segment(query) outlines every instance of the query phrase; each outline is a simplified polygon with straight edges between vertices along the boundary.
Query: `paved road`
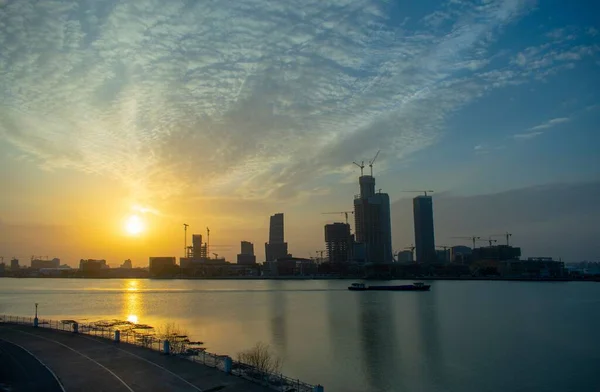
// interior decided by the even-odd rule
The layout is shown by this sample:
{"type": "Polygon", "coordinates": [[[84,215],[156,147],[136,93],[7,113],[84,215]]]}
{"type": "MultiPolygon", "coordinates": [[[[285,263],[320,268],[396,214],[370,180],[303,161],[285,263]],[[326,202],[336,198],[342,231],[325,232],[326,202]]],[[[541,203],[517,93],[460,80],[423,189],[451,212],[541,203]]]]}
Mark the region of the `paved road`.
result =
{"type": "Polygon", "coordinates": [[[4,324],[0,324],[0,339],[20,345],[34,355],[54,372],[66,391],[82,391],[89,392],[102,391],[127,392],[140,391],[213,392],[266,392],[271,390],[243,379],[200,364],[193,363],[185,359],[163,355],[151,350],[123,343],[115,344],[108,340],[84,335],[33,327],[4,324]]]}
{"type": "Polygon", "coordinates": [[[59,392],[63,391],[62,387],[49,369],[32,355],[22,348],[12,343],[0,339],[0,390],[29,392],[30,391],[36,391],[59,392]]]}

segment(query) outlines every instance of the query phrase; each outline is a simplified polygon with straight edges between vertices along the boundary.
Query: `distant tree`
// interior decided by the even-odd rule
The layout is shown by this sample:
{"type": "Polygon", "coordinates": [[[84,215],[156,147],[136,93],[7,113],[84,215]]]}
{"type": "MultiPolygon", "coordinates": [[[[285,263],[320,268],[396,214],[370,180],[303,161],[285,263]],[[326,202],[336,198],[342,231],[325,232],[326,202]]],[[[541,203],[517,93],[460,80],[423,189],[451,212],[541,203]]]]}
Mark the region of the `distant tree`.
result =
{"type": "Polygon", "coordinates": [[[281,358],[271,351],[269,345],[259,341],[255,346],[247,350],[238,353],[238,361],[251,366],[263,373],[279,373],[281,370],[282,362],[281,358]]]}

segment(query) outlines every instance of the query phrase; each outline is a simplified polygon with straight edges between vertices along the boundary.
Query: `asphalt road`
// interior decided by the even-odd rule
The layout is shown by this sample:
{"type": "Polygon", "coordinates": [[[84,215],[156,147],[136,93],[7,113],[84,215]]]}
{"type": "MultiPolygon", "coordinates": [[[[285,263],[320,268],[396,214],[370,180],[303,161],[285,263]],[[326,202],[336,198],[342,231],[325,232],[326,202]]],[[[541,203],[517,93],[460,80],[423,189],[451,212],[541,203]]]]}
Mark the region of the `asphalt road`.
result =
{"type": "Polygon", "coordinates": [[[0,367],[6,367],[0,374],[0,384],[4,378],[13,387],[12,391],[62,391],[55,379],[53,384],[39,384],[51,382],[52,374],[36,358],[41,361],[56,374],[65,391],[104,392],[217,392],[269,392],[268,388],[206,366],[173,356],[165,356],[151,350],[123,343],[116,344],[109,340],[85,335],[27,326],[0,324],[0,338],[3,342],[0,359],[0,367]],[[16,345],[24,347],[32,356],[22,349],[20,354],[16,345]]]}
{"type": "Polygon", "coordinates": [[[35,391],[62,392],[63,390],[61,386],[52,373],[35,357],[22,348],[10,342],[0,339],[0,391],[10,391],[21,392],[35,391]]]}

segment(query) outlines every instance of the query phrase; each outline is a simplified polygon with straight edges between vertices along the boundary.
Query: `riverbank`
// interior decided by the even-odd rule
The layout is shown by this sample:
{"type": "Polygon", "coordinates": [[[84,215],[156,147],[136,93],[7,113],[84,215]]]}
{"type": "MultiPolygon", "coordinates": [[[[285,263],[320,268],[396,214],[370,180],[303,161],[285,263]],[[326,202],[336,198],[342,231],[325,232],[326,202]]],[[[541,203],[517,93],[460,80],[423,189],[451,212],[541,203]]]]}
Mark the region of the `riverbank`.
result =
{"type": "MultiPolygon", "coordinates": [[[[3,316],[0,320],[0,342],[8,342],[24,352],[17,364],[36,363],[40,365],[34,368],[45,375],[44,383],[49,384],[54,376],[60,387],[51,390],[96,390],[127,391],[141,390],[148,391],[215,391],[225,389],[232,392],[265,392],[273,390],[274,386],[293,385],[300,392],[324,391],[322,387],[315,387],[277,375],[275,380],[271,379],[271,375],[260,373],[260,377],[253,381],[248,380],[248,375],[256,371],[251,368],[234,362],[226,356],[207,355],[203,352],[196,355],[204,358],[202,362],[192,360],[181,353],[171,356],[167,344],[159,344],[155,351],[152,344],[142,346],[138,339],[128,340],[117,331],[102,329],[88,329],[85,325],[76,323],[40,320],[39,327],[34,327],[31,318],[3,316]]],[[[10,365],[14,360],[6,364],[4,358],[0,356],[0,367],[10,365]]]]}
{"type": "Polygon", "coordinates": [[[438,280],[453,281],[512,281],[535,282],[600,282],[600,277],[571,278],[533,277],[515,277],[471,276],[450,277],[440,276],[419,276],[409,277],[387,278],[380,277],[376,278],[350,277],[326,276],[246,276],[224,277],[191,277],[185,276],[163,277],[133,276],[26,276],[0,276],[0,278],[29,279],[105,279],[109,280],[114,279],[138,279],[161,280],[207,280],[211,281],[226,280],[240,280],[244,281],[263,280],[289,280],[293,281],[310,280],[347,280],[351,281],[364,280],[417,280],[434,281],[438,280]]]}

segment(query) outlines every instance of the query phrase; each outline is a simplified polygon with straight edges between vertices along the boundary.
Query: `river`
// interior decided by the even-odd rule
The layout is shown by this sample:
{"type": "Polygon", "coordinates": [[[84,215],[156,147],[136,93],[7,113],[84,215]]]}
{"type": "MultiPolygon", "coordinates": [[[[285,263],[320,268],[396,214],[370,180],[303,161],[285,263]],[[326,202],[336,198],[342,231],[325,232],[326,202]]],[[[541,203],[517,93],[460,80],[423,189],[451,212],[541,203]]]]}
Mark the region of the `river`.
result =
{"type": "Polygon", "coordinates": [[[157,326],[173,321],[186,330],[192,339],[204,341],[208,351],[232,356],[260,341],[269,343],[283,360],[283,374],[311,383],[324,385],[327,392],[478,391],[535,391],[600,390],[600,290],[600,283],[571,282],[433,281],[431,292],[349,292],[346,288],[351,281],[333,280],[279,281],[253,280],[34,279],[2,278],[0,282],[0,314],[33,316],[35,302],[39,303],[40,318],[93,320],[119,318],[157,326]]]}

